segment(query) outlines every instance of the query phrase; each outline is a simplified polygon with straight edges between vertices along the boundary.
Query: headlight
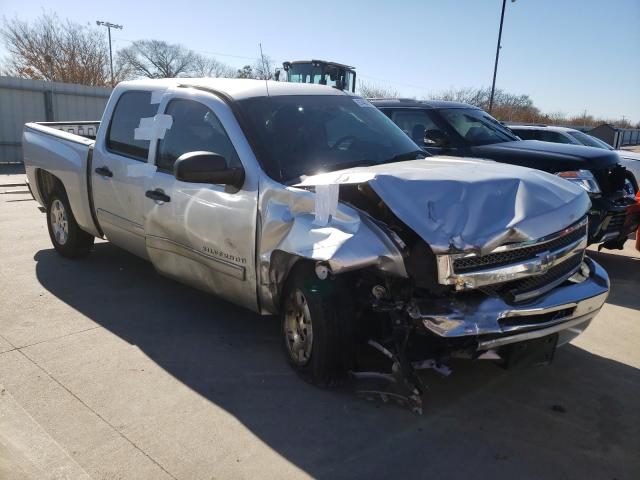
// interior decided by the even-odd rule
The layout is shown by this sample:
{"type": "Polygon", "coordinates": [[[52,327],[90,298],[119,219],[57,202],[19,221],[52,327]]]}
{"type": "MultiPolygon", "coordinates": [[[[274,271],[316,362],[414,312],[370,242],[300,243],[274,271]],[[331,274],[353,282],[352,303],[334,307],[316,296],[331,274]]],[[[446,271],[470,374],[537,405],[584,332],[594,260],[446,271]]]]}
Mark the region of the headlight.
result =
{"type": "Polygon", "coordinates": [[[557,175],[580,186],[585,189],[588,193],[595,194],[599,194],[600,190],[599,186],[595,178],[591,172],[587,170],[578,170],[576,171],[569,171],[561,172],[557,173],[557,175]]]}

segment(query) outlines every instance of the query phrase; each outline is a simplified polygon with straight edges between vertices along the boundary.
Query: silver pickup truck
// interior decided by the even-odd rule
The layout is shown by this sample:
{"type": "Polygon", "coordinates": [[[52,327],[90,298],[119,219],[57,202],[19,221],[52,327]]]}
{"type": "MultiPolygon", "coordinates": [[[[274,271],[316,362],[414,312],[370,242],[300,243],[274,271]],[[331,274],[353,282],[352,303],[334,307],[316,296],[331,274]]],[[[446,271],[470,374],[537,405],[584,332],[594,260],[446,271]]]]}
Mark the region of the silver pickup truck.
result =
{"type": "Polygon", "coordinates": [[[604,304],[609,288],[607,273],[585,254],[589,200],[584,190],[556,176],[531,169],[485,161],[448,157],[427,157],[400,129],[363,98],[324,86],[231,79],[168,79],[125,82],[115,87],[93,140],[51,124],[26,123],[23,140],[25,168],[34,198],[45,208],[52,245],[64,257],[78,257],[89,253],[95,237],[106,237],[110,242],[152,262],[159,273],[197,287],[262,314],[281,315],[283,347],[290,364],[302,377],[319,386],[336,385],[359,368],[357,352],[368,349],[389,358],[392,372],[416,403],[423,384],[414,370],[429,367],[445,372],[450,357],[488,358],[508,364],[518,361],[549,363],[556,347],[582,332],[604,304]]]}

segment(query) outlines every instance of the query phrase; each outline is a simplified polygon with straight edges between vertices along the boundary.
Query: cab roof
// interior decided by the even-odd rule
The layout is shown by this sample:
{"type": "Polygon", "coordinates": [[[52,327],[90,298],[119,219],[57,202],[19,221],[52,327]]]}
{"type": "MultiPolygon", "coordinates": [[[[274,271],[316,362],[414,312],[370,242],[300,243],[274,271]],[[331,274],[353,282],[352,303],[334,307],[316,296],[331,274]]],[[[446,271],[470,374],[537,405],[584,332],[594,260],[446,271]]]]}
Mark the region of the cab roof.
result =
{"type": "Polygon", "coordinates": [[[328,61],[316,59],[310,60],[300,60],[284,62],[283,65],[286,64],[296,65],[297,64],[320,63],[331,66],[335,66],[347,69],[355,70],[355,67],[335,62],[328,61]]]}
{"type": "Polygon", "coordinates": [[[353,94],[332,87],[316,84],[283,82],[248,79],[226,78],[170,78],[166,79],[147,79],[121,82],[116,88],[121,89],[147,89],[153,91],[161,91],[168,88],[177,87],[191,88],[216,91],[226,95],[234,100],[241,100],[249,98],[259,97],[289,95],[346,95],[353,96],[353,94]]]}
{"type": "Polygon", "coordinates": [[[560,126],[550,125],[530,125],[508,124],[507,126],[512,129],[537,130],[543,130],[558,131],[565,132],[580,131],[574,128],[560,126]]]}
{"type": "Polygon", "coordinates": [[[384,99],[368,98],[369,101],[375,106],[381,108],[391,108],[395,107],[402,108],[418,108],[429,109],[452,108],[479,109],[478,107],[468,104],[458,102],[437,100],[419,100],[407,98],[384,99]]]}

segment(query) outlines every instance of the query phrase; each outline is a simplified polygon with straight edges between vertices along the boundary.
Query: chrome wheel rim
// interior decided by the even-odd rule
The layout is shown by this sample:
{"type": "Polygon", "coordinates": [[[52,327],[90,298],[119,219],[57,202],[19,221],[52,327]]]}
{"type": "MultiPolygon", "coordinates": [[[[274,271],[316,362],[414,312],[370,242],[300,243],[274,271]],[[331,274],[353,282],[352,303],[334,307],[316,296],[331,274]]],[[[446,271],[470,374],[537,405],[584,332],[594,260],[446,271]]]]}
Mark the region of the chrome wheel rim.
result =
{"type": "Polygon", "coordinates": [[[63,203],[56,198],[51,205],[50,213],[50,217],[53,234],[56,241],[59,245],[63,245],[67,242],[69,234],[68,220],[66,210],[63,203]]]}
{"type": "Polygon", "coordinates": [[[285,339],[288,351],[293,362],[299,366],[304,366],[309,362],[311,355],[313,340],[313,333],[311,317],[306,297],[299,289],[295,289],[287,300],[285,308],[284,328],[285,339]]]}

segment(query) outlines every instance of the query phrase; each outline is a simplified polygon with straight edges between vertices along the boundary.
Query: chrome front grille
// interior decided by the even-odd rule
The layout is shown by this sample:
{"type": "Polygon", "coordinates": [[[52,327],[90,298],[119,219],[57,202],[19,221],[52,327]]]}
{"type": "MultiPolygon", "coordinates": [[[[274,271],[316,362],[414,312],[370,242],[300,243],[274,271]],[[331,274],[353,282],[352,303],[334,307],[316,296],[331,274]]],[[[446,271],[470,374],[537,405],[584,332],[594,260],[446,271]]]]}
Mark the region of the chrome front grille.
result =
{"type": "Polygon", "coordinates": [[[474,289],[478,288],[489,293],[510,293],[514,300],[530,298],[537,292],[550,290],[544,287],[563,281],[580,267],[587,244],[588,228],[587,218],[585,217],[566,229],[533,242],[526,242],[501,246],[486,255],[460,254],[437,255],[439,284],[454,285],[457,290],[474,289]]]}
{"type": "Polygon", "coordinates": [[[577,271],[583,261],[583,255],[578,254],[572,256],[567,260],[551,268],[544,274],[529,277],[516,281],[489,287],[481,288],[484,292],[492,296],[506,296],[509,301],[517,303],[533,298],[552,289],[558,284],[563,282],[577,271]]]}
{"type": "Polygon", "coordinates": [[[484,268],[488,268],[506,265],[535,257],[538,254],[548,251],[552,251],[569,245],[587,235],[587,225],[585,224],[567,234],[554,237],[549,240],[529,246],[518,248],[514,248],[489,254],[482,256],[472,256],[459,258],[454,261],[454,273],[460,273],[484,268]]]}

